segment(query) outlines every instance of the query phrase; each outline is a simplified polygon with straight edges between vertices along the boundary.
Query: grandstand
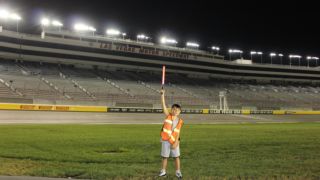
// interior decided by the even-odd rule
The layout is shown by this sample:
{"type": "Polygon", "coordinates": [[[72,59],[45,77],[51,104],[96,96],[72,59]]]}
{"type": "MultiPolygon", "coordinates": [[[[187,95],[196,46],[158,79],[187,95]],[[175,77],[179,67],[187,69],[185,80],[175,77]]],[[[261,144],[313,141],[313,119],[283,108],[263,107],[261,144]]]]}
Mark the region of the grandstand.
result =
{"type": "MultiPolygon", "coordinates": [[[[19,103],[52,104],[100,105],[105,105],[115,107],[152,107],[156,108],[160,107],[159,95],[160,83],[160,72],[146,71],[141,70],[137,71],[128,69],[111,67],[103,69],[98,69],[79,67],[75,65],[54,64],[41,62],[16,61],[1,59],[0,68],[0,102],[19,103]]],[[[167,100],[168,104],[179,103],[184,107],[189,108],[204,108],[219,109],[219,92],[223,91],[227,92],[228,102],[230,109],[275,110],[282,109],[301,109],[312,110],[320,109],[319,100],[320,86],[309,84],[308,85],[300,84],[296,85],[288,84],[259,83],[247,80],[238,81],[208,77],[193,77],[190,75],[178,73],[168,73],[167,78],[168,83],[166,87],[167,100]]]]}
{"type": "Polygon", "coordinates": [[[219,99],[219,93],[225,92],[229,109],[271,110],[293,109],[308,110],[320,110],[319,100],[320,84],[320,72],[318,66],[308,67],[298,67],[283,65],[251,64],[238,64],[234,61],[226,61],[223,56],[199,50],[165,46],[144,42],[98,36],[91,36],[69,32],[46,32],[46,36],[19,33],[3,30],[0,33],[0,103],[23,103],[69,105],[100,105],[112,107],[137,107],[160,108],[159,91],[162,65],[166,65],[168,70],[166,88],[166,95],[168,104],[179,103],[185,108],[194,109],[221,109],[219,99]]]}

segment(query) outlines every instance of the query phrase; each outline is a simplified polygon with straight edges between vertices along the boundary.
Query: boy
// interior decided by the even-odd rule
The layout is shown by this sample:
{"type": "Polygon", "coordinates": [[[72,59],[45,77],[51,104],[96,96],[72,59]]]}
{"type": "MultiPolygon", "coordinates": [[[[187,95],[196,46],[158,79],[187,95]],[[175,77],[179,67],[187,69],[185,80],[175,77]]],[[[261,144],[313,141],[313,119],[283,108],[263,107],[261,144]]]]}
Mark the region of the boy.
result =
{"type": "Polygon", "coordinates": [[[180,169],[180,152],[179,143],[180,131],[183,124],[183,120],[179,118],[179,115],[181,111],[181,107],[177,104],[173,104],[171,109],[171,113],[169,113],[166,107],[164,94],[165,92],[162,88],[161,93],[161,99],[163,111],[166,116],[161,132],[161,137],[162,147],[161,151],[162,161],[162,168],[160,172],[159,176],[166,176],[166,170],[168,158],[171,156],[171,157],[175,158],[175,162],[176,176],[181,180],[182,176],[180,169]]]}

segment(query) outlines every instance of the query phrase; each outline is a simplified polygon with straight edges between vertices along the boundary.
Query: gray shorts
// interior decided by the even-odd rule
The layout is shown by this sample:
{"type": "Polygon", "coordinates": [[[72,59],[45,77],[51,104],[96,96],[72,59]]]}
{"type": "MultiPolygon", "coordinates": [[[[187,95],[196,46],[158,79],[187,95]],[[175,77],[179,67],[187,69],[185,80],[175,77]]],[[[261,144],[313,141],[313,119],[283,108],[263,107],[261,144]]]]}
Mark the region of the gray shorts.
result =
{"type": "Polygon", "coordinates": [[[164,157],[168,158],[169,157],[179,157],[180,155],[180,149],[179,144],[175,149],[171,149],[171,144],[167,141],[162,141],[161,156],[164,157]]]}

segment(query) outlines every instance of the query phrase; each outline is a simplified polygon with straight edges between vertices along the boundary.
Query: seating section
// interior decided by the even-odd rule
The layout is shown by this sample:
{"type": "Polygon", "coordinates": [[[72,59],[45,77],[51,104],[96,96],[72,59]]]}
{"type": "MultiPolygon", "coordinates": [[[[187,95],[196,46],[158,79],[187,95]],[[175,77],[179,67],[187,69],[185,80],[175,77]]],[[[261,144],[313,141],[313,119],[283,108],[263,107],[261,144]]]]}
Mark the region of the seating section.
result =
{"type": "MultiPolygon", "coordinates": [[[[86,68],[77,68],[73,66],[61,65],[36,62],[17,62],[5,60],[0,60],[0,103],[3,98],[26,99],[32,99],[36,102],[48,102],[58,104],[63,102],[67,103],[78,104],[107,105],[111,105],[115,106],[120,103],[123,106],[127,105],[160,107],[160,100],[159,91],[161,87],[161,72],[128,71],[115,69],[109,70],[101,70],[86,68]]],[[[166,77],[166,83],[165,87],[167,104],[178,103],[185,107],[198,108],[219,108],[219,92],[223,91],[227,92],[227,100],[229,109],[241,109],[245,108],[260,109],[293,109],[297,108],[308,109],[320,109],[320,87],[308,85],[303,86],[247,83],[234,82],[207,78],[193,78],[186,75],[172,73],[168,73],[166,77]]]]}

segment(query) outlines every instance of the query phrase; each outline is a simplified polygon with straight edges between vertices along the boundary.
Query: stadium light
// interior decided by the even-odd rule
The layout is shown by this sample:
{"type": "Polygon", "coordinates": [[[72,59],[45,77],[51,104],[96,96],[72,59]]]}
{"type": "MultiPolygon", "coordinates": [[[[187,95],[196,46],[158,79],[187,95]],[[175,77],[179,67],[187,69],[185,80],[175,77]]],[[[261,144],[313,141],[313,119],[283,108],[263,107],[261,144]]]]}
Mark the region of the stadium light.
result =
{"type": "Polygon", "coordinates": [[[289,55],[289,58],[290,62],[289,63],[291,68],[291,59],[296,58],[297,58],[299,62],[299,67],[300,65],[300,60],[301,56],[299,55],[289,55]]]}
{"type": "Polygon", "coordinates": [[[96,30],[97,29],[91,26],[89,26],[88,29],[88,31],[95,32],[96,30]]]}
{"type": "Polygon", "coordinates": [[[75,24],[74,29],[77,31],[89,31],[93,30],[93,31],[95,30],[90,28],[93,28],[89,26],[84,24],[75,24]]]}
{"type": "Polygon", "coordinates": [[[11,13],[9,18],[16,21],[16,30],[18,34],[19,32],[19,21],[22,19],[21,16],[15,13],[11,13]]]}
{"type": "Polygon", "coordinates": [[[122,39],[124,39],[124,38],[127,34],[126,33],[122,33],[122,39]]]}
{"type": "Polygon", "coordinates": [[[187,47],[192,48],[199,48],[200,45],[194,42],[187,42],[186,45],[187,47]]]}
{"type": "Polygon", "coordinates": [[[219,54],[220,48],[221,47],[213,46],[211,48],[213,51],[217,51],[217,54],[219,54]]]}
{"type": "Polygon", "coordinates": [[[95,32],[96,30],[94,27],[83,24],[75,24],[74,29],[77,31],[90,31],[95,32]]]}
{"type": "Polygon", "coordinates": [[[50,24],[50,20],[48,18],[44,18],[41,20],[41,24],[43,27],[51,25],[50,24]]]}
{"type": "Polygon", "coordinates": [[[59,29],[59,33],[61,30],[61,28],[63,25],[60,21],[56,20],[52,20],[52,21],[48,18],[43,18],[41,19],[42,31],[42,38],[44,38],[45,32],[45,28],[48,27],[52,26],[60,28],[59,29]]]}
{"type": "Polygon", "coordinates": [[[94,32],[96,32],[96,29],[94,27],[86,25],[86,24],[79,23],[74,25],[74,29],[75,31],[84,32],[92,32],[93,37],[94,36],[94,32]]]}
{"type": "Polygon", "coordinates": [[[12,14],[11,13],[9,17],[14,20],[19,21],[22,19],[21,16],[17,15],[19,14],[13,13],[12,14]]]}
{"type": "Polygon", "coordinates": [[[271,63],[272,65],[272,58],[278,55],[275,53],[270,53],[271,63]]]}
{"type": "Polygon", "coordinates": [[[59,33],[61,31],[61,27],[64,25],[59,21],[57,20],[53,20],[51,23],[52,25],[59,28],[59,33]]]}
{"type": "Polygon", "coordinates": [[[42,30],[41,34],[41,38],[44,39],[45,37],[45,27],[49,26],[50,24],[50,20],[47,18],[42,18],[41,21],[42,30]]]}
{"type": "Polygon", "coordinates": [[[120,35],[120,31],[115,29],[107,29],[106,32],[107,35],[112,36],[116,36],[120,35]]]}
{"type": "Polygon", "coordinates": [[[61,27],[64,25],[60,22],[56,20],[53,20],[51,24],[54,26],[61,27]]]}
{"type": "Polygon", "coordinates": [[[160,40],[161,44],[167,44],[176,45],[178,42],[174,39],[170,39],[166,37],[162,37],[160,40]]]}
{"type": "Polygon", "coordinates": [[[243,57],[241,56],[243,52],[243,51],[236,49],[230,49],[228,50],[229,54],[229,58],[231,61],[231,58],[232,54],[237,53],[239,53],[241,59],[243,57]]]}
{"type": "Polygon", "coordinates": [[[0,12],[0,18],[2,19],[6,19],[4,20],[8,19],[9,15],[9,12],[5,9],[1,9],[0,12]]]}
{"type": "Polygon", "coordinates": [[[220,49],[220,48],[216,46],[212,46],[211,48],[212,50],[216,50],[219,51],[220,49]]]}
{"type": "Polygon", "coordinates": [[[255,51],[250,51],[250,53],[251,61],[253,59],[252,56],[253,55],[257,54],[257,52],[255,51]]]}
{"type": "Polygon", "coordinates": [[[253,55],[260,55],[261,63],[262,65],[262,54],[264,54],[260,51],[250,51],[251,60],[253,60],[253,55]]]}
{"type": "Polygon", "coordinates": [[[138,34],[137,37],[137,41],[140,40],[147,40],[151,38],[143,34],[138,34]]]}
{"type": "Polygon", "coordinates": [[[282,66],[282,57],[285,56],[281,53],[279,53],[278,55],[280,58],[280,62],[282,66]]]}
{"type": "Polygon", "coordinates": [[[318,63],[317,62],[319,59],[318,57],[308,56],[307,55],[307,59],[306,57],[308,64],[308,69],[309,67],[309,61],[312,60],[316,60],[316,65],[316,67],[318,63]]]}
{"type": "Polygon", "coordinates": [[[235,49],[229,49],[229,53],[238,53],[242,54],[243,52],[243,51],[235,49]]]}
{"type": "Polygon", "coordinates": [[[312,60],[318,60],[320,58],[316,57],[307,56],[307,59],[312,60]]]}
{"type": "Polygon", "coordinates": [[[18,34],[19,22],[22,19],[21,16],[16,13],[12,12],[9,11],[5,9],[1,9],[0,12],[0,19],[2,19],[6,21],[8,20],[12,20],[16,21],[16,26],[17,32],[18,34]]]}

